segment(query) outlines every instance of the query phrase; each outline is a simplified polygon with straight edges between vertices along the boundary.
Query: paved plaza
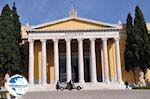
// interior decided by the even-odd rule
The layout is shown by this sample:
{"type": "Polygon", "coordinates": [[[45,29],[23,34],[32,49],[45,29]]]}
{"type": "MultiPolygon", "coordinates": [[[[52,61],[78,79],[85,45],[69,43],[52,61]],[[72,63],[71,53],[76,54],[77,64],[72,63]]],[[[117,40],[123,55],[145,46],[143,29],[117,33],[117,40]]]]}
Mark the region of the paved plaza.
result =
{"type": "Polygon", "coordinates": [[[150,99],[150,90],[92,90],[94,91],[89,90],[87,91],[58,91],[42,92],[34,92],[28,93],[23,97],[21,98],[24,99],[150,99]]]}

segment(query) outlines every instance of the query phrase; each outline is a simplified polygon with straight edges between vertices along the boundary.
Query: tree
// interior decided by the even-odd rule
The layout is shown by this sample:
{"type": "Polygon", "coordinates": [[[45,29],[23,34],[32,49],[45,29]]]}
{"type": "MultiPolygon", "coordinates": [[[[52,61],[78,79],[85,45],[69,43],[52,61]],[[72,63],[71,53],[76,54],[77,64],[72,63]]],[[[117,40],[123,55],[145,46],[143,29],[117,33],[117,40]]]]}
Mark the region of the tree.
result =
{"type": "MultiPolygon", "coordinates": [[[[135,70],[138,66],[142,71],[142,72],[146,73],[147,69],[148,68],[149,68],[150,64],[149,60],[150,58],[150,36],[149,36],[145,21],[144,17],[141,10],[140,10],[139,6],[136,6],[135,10],[135,14],[134,23],[133,25],[131,14],[130,16],[130,13],[128,14],[127,21],[126,29],[127,33],[126,47],[125,50],[125,67],[127,71],[132,70],[135,76],[135,70]]],[[[136,79],[135,80],[136,82],[136,79]]]]}
{"type": "Polygon", "coordinates": [[[18,25],[20,24],[19,21],[19,16],[18,16],[16,11],[15,4],[13,6],[13,11],[10,9],[8,5],[5,5],[2,11],[0,18],[0,71],[3,75],[7,72],[11,73],[11,75],[16,74],[21,73],[21,69],[22,65],[21,60],[22,62],[21,55],[20,47],[20,43],[21,35],[19,38],[20,28],[22,26],[18,25]]]}
{"type": "Polygon", "coordinates": [[[136,41],[138,45],[138,52],[140,59],[138,64],[141,70],[145,73],[150,64],[149,63],[150,54],[149,52],[150,46],[148,32],[146,25],[146,23],[142,12],[140,8],[138,7],[140,6],[136,6],[135,11],[134,27],[134,31],[136,34],[136,41]]]}
{"type": "Polygon", "coordinates": [[[130,69],[133,73],[134,75],[134,80],[136,83],[135,72],[136,67],[137,68],[139,56],[137,52],[137,46],[135,36],[135,32],[133,30],[133,26],[132,17],[130,13],[129,13],[126,20],[127,21],[126,28],[127,37],[126,41],[126,45],[124,54],[125,56],[124,55],[125,61],[125,69],[129,72],[130,69]]]}
{"type": "MultiPolygon", "coordinates": [[[[22,42],[21,35],[21,24],[19,20],[19,15],[17,13],[17,9],[15,5],[15,1],[13,4],[12,11],[13,24],[14,30],[14,37],[16,38],[17,48],[19,49],[16,49],[18,53],[17,52],[18,58],[19,63],[17,64],[20,64],[20,68],[18,69],[23,69],[23,63],[24,57],[23,48],[21,44],[20,43],[22,42]]],[[[21,70],[20,70],[21,72],[23,71],[21,70]]]]}
{"type": "Polygon", "coordinates": [[[10,18],[11,14],[11,10],[8,5],[5,5],[2,11],[0,21],[0,57],[1,55],[0,59],[1,67],[0,65],[1,69],[1,73],[5,74],[10,65],[7,63],[11,61],[11,58],[9,56],[10,47],[7,46],[9,46],[9,42],[13,39],[9,37],[11,37],[11,33],[10,33],[13,29],[11,23],[12,25],[11,16],[10,18]]]}
{"type": "Polygon", "coordinates": [[[15,31],[14,35],[16,36],[16,40],[18,44],[21,43],[21,24],[19,20],[19,15],[18,17],[17,10],[15,5],[15,1],[13,4],[12,11],[13,20],[14,28],[14,33],[15,31]]]}

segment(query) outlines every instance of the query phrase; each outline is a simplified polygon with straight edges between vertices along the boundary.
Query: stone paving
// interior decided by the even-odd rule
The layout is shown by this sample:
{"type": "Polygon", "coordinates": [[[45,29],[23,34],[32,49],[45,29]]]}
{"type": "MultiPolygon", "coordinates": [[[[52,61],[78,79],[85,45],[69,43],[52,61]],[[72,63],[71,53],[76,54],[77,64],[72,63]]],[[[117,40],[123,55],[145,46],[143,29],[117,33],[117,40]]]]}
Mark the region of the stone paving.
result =
{"type": "Polygon", "coordinates": [[[23,97],[20,99],[150,99],[150,90],[92,90],[94,91],[90,90],[86,90],[88,91],[58,91],[42,92],[32,92],[28,93],[23,97]]]}

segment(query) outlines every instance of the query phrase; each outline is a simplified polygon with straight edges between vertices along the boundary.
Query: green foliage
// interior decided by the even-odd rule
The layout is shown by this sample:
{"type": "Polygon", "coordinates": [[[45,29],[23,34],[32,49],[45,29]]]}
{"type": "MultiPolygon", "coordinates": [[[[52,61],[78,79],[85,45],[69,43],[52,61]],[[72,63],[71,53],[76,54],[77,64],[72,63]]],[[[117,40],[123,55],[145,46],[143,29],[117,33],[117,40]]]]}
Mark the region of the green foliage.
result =
{"type": "Polygon", "coordinates": [[[17,43],[21,43],[21,33],[20,35],[21,31],[21,24],[19,20],[19,15],[18,17],[17,11],[15,5],[15,1],[12,8],[12,13],[13,19],[14,29],[15,33],[13,34],[15,34],[17,43]]]}
{"type": "Polygon", "coordinates": [[[125,68],[127,71],[131,70],[133,72],[134,76],[134,80],[136,83],[135,72],[135,68],[137,68],[138,64],[139,56],[137,52],[138,47],[136,43],[135,34],[135,32],[133,30],[133,26],[132,17],[130,13],[129,13],[126,20],[127,21],[126,28],[127,35],[126,44],[124,55],[125,61],[125,68]]]}
{"type": "Polygon", "coordinates": [[[139,67],[141,70],[145,72],[150,65],[149,58],[150,60],[150,36],[149,36],[145,21],[144,17],[141,10],[140,10],[139,6],[136,6],[135,11],[135,16],[134,23],[133,25],[132,18],[132,17],[130,13],[128,14],[127,21],[126,29],[127,33],[126,47],[125,50],[125,66],[127,71],[131,70],[134,71],[135,69],[135,68],[139,67]]]}
{"type": "Polygon", "coordinates": [[[0,18],[0,71],[3,75],[7,72],[11,73],[12,74],[21,73],[22,64],[21,49],[20,43],[21,41],[21,34],[20,36],[21,29],[21,25],[19,21],[19,16],[17,14],[16,8],[14,3],[13,7],[13,10],[10,9],[8,5],[5,5],[2,11],[0,18]]]}
{"type": "Polygon", "coordinates": [[[145,20],[141,10],[138,5],[137,7],[136,5],[135,12],[134,27],[134,31],[136,34],[136,41],[138,45],[138,53],[140,58],[139,62],[139,66],[142,71],[145,72],[148,66],[149,65],[150,65],[148,62],[148,60],[150,57],[149,58],[150,53],[148,51],[150,46],[148,45],[150,45],[149,40],[148,31],[147,29],[145,20]]]}
{"type": "Polygon", "coordinates": [[[126,41],[125,56],[125,63],[126,67],[125,68],[127,71],[132,70],[134,70],[136,68],[137,64],[138,56],[136,51],[137,47],[135,37],[135,35],[133,31],[132,17],[130,13],[129,13],[127,17],[127,21],[126,19],[127,22],[126,27],[127,37],[126,41]]]}

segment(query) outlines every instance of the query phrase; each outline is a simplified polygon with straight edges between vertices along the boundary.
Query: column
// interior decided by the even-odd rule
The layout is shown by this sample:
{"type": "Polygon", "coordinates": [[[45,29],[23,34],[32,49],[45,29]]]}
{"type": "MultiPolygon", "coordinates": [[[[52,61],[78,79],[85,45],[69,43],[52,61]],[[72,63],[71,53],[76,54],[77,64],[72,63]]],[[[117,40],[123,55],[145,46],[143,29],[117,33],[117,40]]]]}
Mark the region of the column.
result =
{"type": "Polygon", "coordinates": [[[68,39],[64,39],[66,40],[66,65],[67,77],[67,81],[68,83],[71,79],[72,81],[72,76],[71,71],[72,73],[71,64],[71,50],[70,41],[72,40],[68,39]]]}
{"type": "Polygon", "coordinates": [[[46,40],[44,39],[41,40],[42,44],[42,84],[47,84],[47,68],[46,63],[47,65],[46,61],[47,63],[46,58],[46,40]]]}
{"type": "Polygon", "coordinates": [[[53,39],[54,43],[54,66],[55,72],[54,70],[55,81],[55,85],[59,79],[59,53],[58,44],[59,40],[57,39],[53,39]]]}
{"type": "Polygon", "coordinates": [[[29,43],[29,78],[28,76],[29,80],[29,84],[34,84],[34,40],[32,39],[28,39],[29,43]]]}
{"type": "Polygon", "coordinates": [[[102,70],[102,82],[106,82],[105,81],[104,68],[104,63],[103,65],[104,57],[103,59],[104,54],[103,56],[103,51],[102,46],[103,48],[102,44],[100,44],[101,48],[101,64],[102,68],[101,66],[102,70]]]}
{"type": "Polygon", "coordinates": [[[90,40],[90,70],[91,78],[91,82],[95,82],[93,83],[97,82],[97,76],[96,65],[96,61],[95,48],[95,40],[96,39],[92,38],[90,40]]]}
{"type": "Polygon", "coordinates": [[[110,80],[109,79],[109,73],[108,60],[108,55],[107,42],[107,38],[102,38],[103,48],[103,57],[104,71],[104,80],[107,84],[110,80]]]}
{"type": "Polygon", "coordinates": [[[79,83],[84,83],[85,82],[84,79],[84,63],[83,50],[83,39],[79,38],[81,39],[77,39],[78,41],[78,62],[79,76],[79,83]]]}
{"type": "Polygon", "coordinates": [[[122,78],[121,67],[120,54],[119,40],[119,36],[118,38],[113,38],[115,39],[115,43],[116,55],[116,67],[117,77],[117,81],[120,83],[122,83],[122,78]]]}

